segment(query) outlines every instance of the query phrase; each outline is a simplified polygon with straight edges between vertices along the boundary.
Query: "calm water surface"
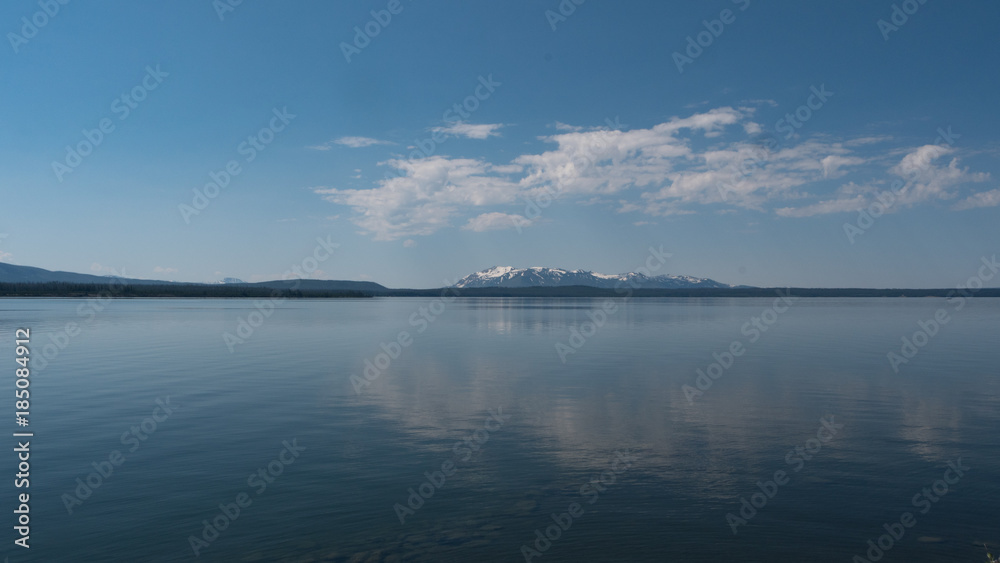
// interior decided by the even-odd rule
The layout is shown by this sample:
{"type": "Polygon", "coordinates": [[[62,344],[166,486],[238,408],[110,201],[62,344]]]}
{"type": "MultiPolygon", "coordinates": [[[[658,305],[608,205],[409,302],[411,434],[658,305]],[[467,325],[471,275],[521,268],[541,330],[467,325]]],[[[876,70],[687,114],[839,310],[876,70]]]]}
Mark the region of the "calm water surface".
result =
{"type": "MultiPolygon", "coordinates": [[[[76,300],[0,300],[0,359],[14,372],[14,328],[32,328],[31,550],[13,547],[14,453],[0,457],[8,482],[0,491],[9,526],[1,556],[17,561],[194,561],[190,537],[199,537],[201,561],[525,561],[522,546],[540,551],[531,561],[851,561],[909,511],[916,520],[885,553],[881,561],[985,561],[982,542],[1000,546],[1000,421],[998,380],[1000,299],[973,299],[960,312],[943,299],[800,299],[781,313],[769,312],[775,299],[639,299],[621,302],[596,330],[588,323],[604,299],[462,299],[442,306],[430,298],[284,302],[231,353],[222,337],[256,309],[250,300],[118,300],[91,317],[76,300]],[[944,307],[950,320],[896,374],[886,357],[944,307]],[[80,488],[77,481],[110,466],[114,471],[93,488],[80,488]],[[243,493],[249,502],[234,519],[218,516],[243,493]],[[81,326],[77,336],[58,336],[69,321],[81,326]],[[107,461],[117,449],[125,460],[115,467],[107,461]],[[214,520],[225,525],[222,531],[204,530],[214,520]],[[957,460],[968,470],[946,472],[957,460]],[[783,485],[768,483],[785,472],[783,485]]],[[[4,378],[12,395],[14,376],[4,378]]]]}

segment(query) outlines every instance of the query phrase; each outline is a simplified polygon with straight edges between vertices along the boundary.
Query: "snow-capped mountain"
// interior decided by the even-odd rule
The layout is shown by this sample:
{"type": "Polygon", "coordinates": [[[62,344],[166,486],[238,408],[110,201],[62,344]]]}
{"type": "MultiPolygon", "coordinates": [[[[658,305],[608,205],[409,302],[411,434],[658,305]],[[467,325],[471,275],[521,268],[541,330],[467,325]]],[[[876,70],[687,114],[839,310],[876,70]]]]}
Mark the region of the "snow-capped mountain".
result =
{"type": "Polygon", "coordinates": [[[679,275],[667,275],[649,276],[634,272],[610,275],[581,270],[569,270],[539,267],[525,268],[515,268],[507,266],[488,268],[465,277],[457,282],[453,287],[462,288],[506,287],[524,287],[583,286],[603,288],[621,287],[623,283],[644,288],[730,288],[735,286],[718,282],[710,279],[679,275]]]}
{"type": "Polygon", "coordinates": [[[246,282],[238,278],[232,277],[226,277],[221,280],[215,283],[222,284],[246,284],[246,282]]]}

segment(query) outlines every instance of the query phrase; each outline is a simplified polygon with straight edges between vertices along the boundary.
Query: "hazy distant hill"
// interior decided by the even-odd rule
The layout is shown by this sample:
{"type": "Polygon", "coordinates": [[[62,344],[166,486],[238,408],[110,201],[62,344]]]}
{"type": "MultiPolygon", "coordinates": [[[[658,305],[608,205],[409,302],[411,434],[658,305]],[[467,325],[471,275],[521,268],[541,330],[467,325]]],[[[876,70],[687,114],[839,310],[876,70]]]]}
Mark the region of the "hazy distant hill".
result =
{"type": "Polygon", "coordinates": [[[94,275],[59,271],[51,271],[40,268],[14,265],[0,262],[0,282],[9,283],[46,283],[55,282],[93,284],[108,284],[115,280],[133,284],[157,284],[161,285],[169,282],[94,275]]]}
{"type": "Polygon", "coordinates": [[[265,287],[275,289],[291,289],[294,287],[301,291],[339,291],[343,290],[360,291],[375,293],[384,293],[390,290],[386,287],[374,282],[362,281],[332,280],[313,280],[303,279],[301,280],[283,280],[270,281],[247,284],[248,286],[265,287]]]}
{"type": "Polygon", "coordinates": [[[246,283],[234,278],[226,278],[224,284],[206,284],[171,282],[164,281],[83,274],[59,271],[51,271],[34,267],[14,265],[0,262],[0,283],[67,283],[101,285],[118,284],[141,285],[228,285],[287,290],[294,287],[301,291],[361,291],[373,293],[383,293],[389,290],[385,287],[373,282],[336,280],[279,280],[254,283],[246,283]]]}

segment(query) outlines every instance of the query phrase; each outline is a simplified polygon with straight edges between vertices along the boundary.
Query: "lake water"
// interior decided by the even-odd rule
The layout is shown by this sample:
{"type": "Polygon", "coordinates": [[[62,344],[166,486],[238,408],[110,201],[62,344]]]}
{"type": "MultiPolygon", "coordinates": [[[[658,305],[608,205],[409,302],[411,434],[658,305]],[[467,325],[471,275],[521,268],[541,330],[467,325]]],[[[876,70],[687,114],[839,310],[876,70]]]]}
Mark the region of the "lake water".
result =
{"type": "Polygon", "coordinates": [[[14,423],[14,329],[31,328],[30,550],[15,546],[14,513],[15,437],[0,462],[7,477],[1,490],[7,531],[3,551],[10,561],[185,561],[255,561],[707,561],[845,561],[882,553],[881,561],[986,561],[982,541],[1000,549],[1000,345],[1000,299],[969,299],[961,310],[945,299],[800,299],[789,305],[774,299],[632,299],[600,314],[604,299],[388,299],[287,301],[265,316],[248,300],[116,300],[97,312],[79,300],[0,300],[0,358],[7,366],[9,431],[21,431],[14,423]],[[941,311],[948,320],[936,330],[926,322],[941,311]],[[893,351],[907,361],[894,370],[886,355],[893,351]],[[921,345],[901,355],[904,335],[921,345]],[[79,334],[60,335],[68,322],[79,324],[79,334]],[[223,334],[246,337],[228,347],[223,334]]]}

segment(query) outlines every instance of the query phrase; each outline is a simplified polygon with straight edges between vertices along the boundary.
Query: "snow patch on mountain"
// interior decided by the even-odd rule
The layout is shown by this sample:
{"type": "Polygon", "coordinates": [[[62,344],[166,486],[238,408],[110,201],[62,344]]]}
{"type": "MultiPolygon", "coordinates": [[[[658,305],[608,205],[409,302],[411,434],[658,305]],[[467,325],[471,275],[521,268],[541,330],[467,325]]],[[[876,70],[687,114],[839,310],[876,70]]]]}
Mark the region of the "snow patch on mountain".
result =
{"type": "Polygon", "coordinates": [[[542,267],[516,268],[508,266],[494,266],[462,278],[453,286],[457,288],[513,287],[538,287],[583,286],[603,288],[611,288],[620,287],[624,284],[645,288],[730,288],[735,286],[709,279],[683,275],[669,275],[648,276],[634,272],[619,274],[604,274],[583,270],[570,270],[542,267]]]}

